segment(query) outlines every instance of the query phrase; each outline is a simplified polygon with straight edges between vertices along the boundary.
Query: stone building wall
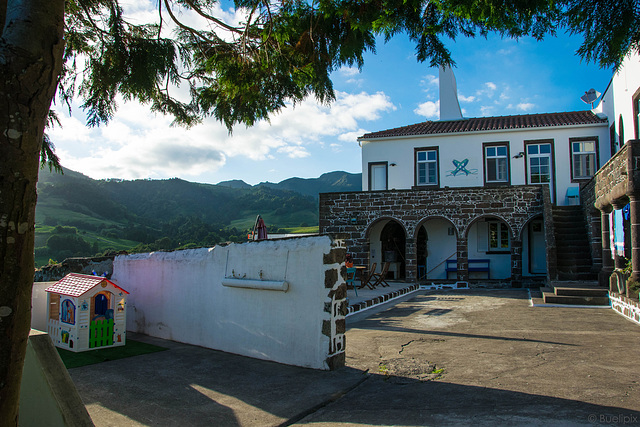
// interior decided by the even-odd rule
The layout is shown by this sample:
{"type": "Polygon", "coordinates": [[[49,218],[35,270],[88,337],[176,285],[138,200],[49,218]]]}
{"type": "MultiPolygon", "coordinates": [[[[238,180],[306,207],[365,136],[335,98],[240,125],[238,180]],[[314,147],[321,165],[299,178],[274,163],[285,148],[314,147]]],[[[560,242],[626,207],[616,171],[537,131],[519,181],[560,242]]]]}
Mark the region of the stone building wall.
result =
{"type": "Polygon", "coordinates": [[[428,190],[396,190],[343,193],[324,193],[320,195],[319,226],[321,234],[330,234],[344,240],[349,252],[353,255],[355,263],[367,265],[369,258],[368,234],[372,226],[380,220],[392,219],[403,225],[406,235],[406,267],[405,276],[410,282],[417,278],[416,240],[419,227],[427,220],[433,218],[444,218],[450,221],[455,228],[458,241],[458,280],[468,280],[467,267],[467,235],[472,224],[481,218],[497,218],[502,220],[510,227],[512,239],[511,244],[511,279],[515,286],[520,286],[522,279],[522,234],[525,226],[532,218],[544,216],[544,200],[542,186],[510,186],[506,187],[488,187],[448,188],[428,190]]]}
{"type": "Polygon", "coordinates": [[[593,265],[593,272],[598,273],[602,267],[602,240],[600,211],[595,206],[595,186],[596,180],[592,179],[586,183],[580,186],[580,199],[583,210],[584,219],[586,224],[587,236],[590,245],[591,253],[591,257],[593,265]]]}
{"type": "MultiPolygon", "coordinates": [[[[631,279],[635,281],[640,281],[640,140],[628,140],[625,145],[598,171],[592,180],[594,201],[593,206],[599,210],[601,222],[601,256],[602,266],[599,276],[600,286],[608,286],[613,278],[612,273],[625,267],[626,259],[620,256],[613,256],[608,244],[610,237],[610,226],[609,213],[613,210],[619,210],[629,203],[630,207],[630,238],[632,269],[631,279]]],[[[586,205],[590,206],[590,200],[585,200],[586,205]]],[[[584,194],[591,190],[585,187],[584,194]]]]}
{"type": "Polygon", "coordinates": [[[51,264],[35,270],[34,278],[34,282],[42,282],[57,281],[61,279],[69,273],[91,274],[95,271],[96,275],[104,275],[109,279],[113,273],[113,261],[116,255],[112,256],[92,257],[82,257],[66,258],[63,262],[56,264],[51,264]]]}

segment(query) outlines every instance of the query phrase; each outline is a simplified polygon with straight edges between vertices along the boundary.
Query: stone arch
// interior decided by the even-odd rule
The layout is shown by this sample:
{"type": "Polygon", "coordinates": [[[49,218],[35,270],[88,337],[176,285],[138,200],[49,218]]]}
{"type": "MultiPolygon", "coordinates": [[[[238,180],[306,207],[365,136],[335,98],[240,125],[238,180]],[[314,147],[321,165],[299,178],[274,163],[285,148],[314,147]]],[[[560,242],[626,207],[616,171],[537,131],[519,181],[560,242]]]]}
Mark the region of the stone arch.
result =
{"type": "Polygon", "coordinates": [[[395,217],[389,216],[381,216],[369,222],[365,230],[364,237],[369,240],[372,229],[375,225],[380,223],[384,221],[394,221],[400,224],[403,228],[407,237],[409,236],[406,225],[402,220],[395,217]]]}
{"type": "Polygon", "coordinates": [[[527,227],[531,222],[536,220],[540,220],[544,221],[544,217],[542,212],[538,213],[530,214],[525,221],[523,221],[521,225],[517,227],[518,231],[517,236],[522,240],[526,231],[527,227]]]}
{"type": "Polygon", "coordinates": [[[458,252],[466,252],[469,269],[469,279],[481,279],[488,276],[492,279],[513,279],[512,261],[519,261],[512,258],[513,249],[520,250],[521,246],[519,239],[519,234],[514,233],[514,226],[501,215],[491,214],[476,216],[466,227],[461,240],[467,247],[459,247],[458,252]],[[483,260],[482,266],[489,266],[489,273],[483,272],[472,272],[473,262],[483,260]]]}
{"type": "Polygon", "coordinates": [[[418,221],[413,229],[413,237],[416,238],[417,236],[417,232],[419,231],[420,227],[424,225],[427,221],[435,219],[440,219],[448,222],[454,229],[456,235],[460,234],[460,231],[457,226],[455,222],[450,218],[443,215],[429,215],[424,217],[418,221]]]}
{"type": "Polygon", "coordinates": [[[520,234],[515,233],[513,224],[508,220],[502,216],[497,214],[484,214],[473,218],[463,229],[460,235],[466,238],[468,238],[469,231],[473,225],[482,220],[491,219],[498,220],[506,224],[509,229],[510,234],[512,237],[520,234]]]}
{"type": "Polygon", "coordinates": [[[413,250],[408,250],[409,237],[406,226],[401,220],[391,217],[380,217],[370,223],[365,232],[365,237],[368,243],[369,250],[368,263],[371,267],[376,262],[376,271],[380,272],[384,263],[389,261],[390,265],[389,270],[394,279],[406,278],[407,256],[413,250]]]}

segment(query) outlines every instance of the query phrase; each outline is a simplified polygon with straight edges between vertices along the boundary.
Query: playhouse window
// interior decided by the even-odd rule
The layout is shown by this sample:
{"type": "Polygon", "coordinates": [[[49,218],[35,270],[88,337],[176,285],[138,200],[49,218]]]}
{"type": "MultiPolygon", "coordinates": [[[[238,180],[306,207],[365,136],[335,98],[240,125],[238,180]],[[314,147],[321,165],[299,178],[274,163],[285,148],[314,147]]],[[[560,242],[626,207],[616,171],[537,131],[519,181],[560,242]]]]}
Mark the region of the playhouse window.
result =
{"type": "Polygon", "coordinates": [[[49,319],[52,320],[59,320],[60,313],[59,309],[60,305],[60,295],[56,294],[50,294],[49,305],[50,303],[49,310],[49,319]]]}
{"type": "Polygon", "coordinates": [[[61,321],[70,324],[75,324],[75,305],[68,298],[62,302],[61,309],[61,321]]]}
{"type": "Polygon", "coordinates": [[[499,222],[488,222],[489,236],[489,251],[497,251],[508,250],[510,246],[509,235],[509,230],[506,224],[499,222]]]}

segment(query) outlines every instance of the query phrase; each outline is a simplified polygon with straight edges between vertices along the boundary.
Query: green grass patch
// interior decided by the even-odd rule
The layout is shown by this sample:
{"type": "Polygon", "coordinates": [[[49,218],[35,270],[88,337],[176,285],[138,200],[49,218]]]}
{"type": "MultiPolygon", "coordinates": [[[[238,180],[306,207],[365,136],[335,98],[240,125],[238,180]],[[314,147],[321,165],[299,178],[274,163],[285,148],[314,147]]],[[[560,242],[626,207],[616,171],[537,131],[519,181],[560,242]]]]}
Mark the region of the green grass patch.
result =
{"type": "Polygon", "coordinates": [[[74,352],[59,348],[57,350],[64,364],[67,369],[73,368],[115,360],[146,354],[167,350],[167,348],[154,345],[133,340],[127,339],[124,346],[104,348],[106,349],[91,350],[80,352],[74,352]]]}
{"type": "Polygon", "coordinates": [[[297,234],[308,233],[318,233],[319,231],[319,226],[311,226],[307,227],[298,227],[284,228],[284,231],[285,229],[287,233],[297,234]]]}

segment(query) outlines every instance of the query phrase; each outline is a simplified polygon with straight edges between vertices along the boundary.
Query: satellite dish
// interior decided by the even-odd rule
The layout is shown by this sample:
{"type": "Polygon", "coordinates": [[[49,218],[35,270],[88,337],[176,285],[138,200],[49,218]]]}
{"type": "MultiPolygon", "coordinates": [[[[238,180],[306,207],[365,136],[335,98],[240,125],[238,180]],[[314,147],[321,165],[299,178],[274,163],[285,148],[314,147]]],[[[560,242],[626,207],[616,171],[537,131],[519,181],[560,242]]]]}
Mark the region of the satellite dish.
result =
{"type": "Polygon", "coordinates": [[[581,100],[586,103],[591,105],[593,109],[593,102],[600,97],[601,94],[598,92],[593,88],[592,88],[587,91],[586,91],[584,95],[580,97],[581,100]]]}

